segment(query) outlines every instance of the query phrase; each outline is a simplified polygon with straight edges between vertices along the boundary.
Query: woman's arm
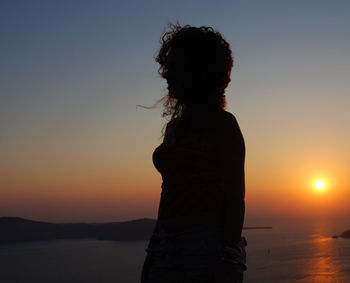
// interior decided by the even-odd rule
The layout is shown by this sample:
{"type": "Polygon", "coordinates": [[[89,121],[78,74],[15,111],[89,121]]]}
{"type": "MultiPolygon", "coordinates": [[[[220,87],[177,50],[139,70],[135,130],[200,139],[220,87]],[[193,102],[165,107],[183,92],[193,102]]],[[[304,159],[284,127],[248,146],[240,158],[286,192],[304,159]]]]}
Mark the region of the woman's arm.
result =
{"type": "Polygon", "coordinates": [[[220,129],[220,134],[219,147],[221,168],[224,190],[224,239],[227,246],[237,247],[240,239],[243,226],[245,210],[245,203],[244,199],[245,195],[245,175],[244,171],[245,153],[245,145],[243,137],[238,124],[235,118],[232,114],[225,112],[225,117],[223,120],[222,126],[220,129]]]}

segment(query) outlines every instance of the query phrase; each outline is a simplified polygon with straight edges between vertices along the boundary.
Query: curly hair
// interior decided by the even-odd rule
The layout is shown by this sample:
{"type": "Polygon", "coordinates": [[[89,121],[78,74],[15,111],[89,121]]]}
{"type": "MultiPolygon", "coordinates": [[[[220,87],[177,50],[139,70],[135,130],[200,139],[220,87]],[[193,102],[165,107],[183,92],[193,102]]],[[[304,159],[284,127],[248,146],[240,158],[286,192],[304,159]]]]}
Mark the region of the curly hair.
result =
{"type": "Polygon", "coordinates": [[[165,98],[163,116],[171,115],[171,119],[182,116],[186,109],[197,106],[217,106],[224,108],[226,104],[224,92],[230,81],[230,75],[233,64],[232,52],[228,43],[219,32],[210,27],[203,26],[199,27],[194,27],[187,25],[182,27],[178,24],[170,24],[168,31],[164,32],[160,40],[161,46],[159,51],[155,59],[160,65],[158,72],[167,81],[168,87],[168,93],[165,98]]]}

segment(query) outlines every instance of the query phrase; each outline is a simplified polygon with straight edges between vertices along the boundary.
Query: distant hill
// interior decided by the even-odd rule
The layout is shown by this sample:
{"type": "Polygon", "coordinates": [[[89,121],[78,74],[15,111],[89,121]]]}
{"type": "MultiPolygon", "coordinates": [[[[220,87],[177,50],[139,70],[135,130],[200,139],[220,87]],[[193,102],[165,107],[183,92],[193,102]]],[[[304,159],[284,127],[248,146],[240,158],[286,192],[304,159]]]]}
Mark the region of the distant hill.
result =
{"type": "MultiPolygon", "coordinates": [[[[147,218],[139,219],[123,222],[97,223],[78,223],[60,224],[36,221],[15,217],[0,217],[0,243],[42,240],[69,239],[80,239],[89,238],[101,240],[131,241],[144,240],[148,240],[153,232],[157,220],[147,218]]],[[[242,229],[270,229],[273,227],[246,227],[242,229]]]]}
{"type": "Polygon", "coordinates": [[[103,240],[133,241],[138,240],[145,240],[149,239],[156,222],[154,219],[146,219],[148,218],[134,220],[123,222],[97,223],[82,223],[62,224],[34,221],[26,219],[14,217],[0,217],[0,243],[40,240],[67,239],[74,239],[91,238],[103,240]]]}

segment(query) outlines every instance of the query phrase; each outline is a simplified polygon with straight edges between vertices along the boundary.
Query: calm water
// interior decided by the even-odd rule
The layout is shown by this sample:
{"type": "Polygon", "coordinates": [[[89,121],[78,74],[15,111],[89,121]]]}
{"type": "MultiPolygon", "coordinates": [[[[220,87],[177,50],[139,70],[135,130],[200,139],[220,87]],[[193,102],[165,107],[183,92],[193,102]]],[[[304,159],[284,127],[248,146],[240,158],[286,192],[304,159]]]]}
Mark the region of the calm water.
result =
{"type": "MultiPolygon", "coordinates": [[[[143,241],[137,242],[120,242],[89,240],[59,240],[57,241],[44,241],[28,243],[23,243],[0,246],[0,282],[5,283],[66,283],[71,282],[94,283],[139,282],[139,275],[144,257],[144,248],[147,243],[143,241]]],[[[246,282],[350,282],[350,239],[332,239],[331,236],[350,228],[350,224],[318,221],[301,224],[276,224],[272,230],[245,230],[244,234],[248,240],[248,270],[246,274],[246,282]]]]}

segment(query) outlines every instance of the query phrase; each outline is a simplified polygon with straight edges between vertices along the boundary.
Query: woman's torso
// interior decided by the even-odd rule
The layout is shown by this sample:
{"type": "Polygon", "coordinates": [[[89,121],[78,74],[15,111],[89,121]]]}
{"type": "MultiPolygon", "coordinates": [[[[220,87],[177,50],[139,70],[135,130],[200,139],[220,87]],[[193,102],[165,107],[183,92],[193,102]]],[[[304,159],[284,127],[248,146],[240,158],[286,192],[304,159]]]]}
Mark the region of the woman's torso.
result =
{"type": "Polygon", "coordinates": [[[222,221],[223,205],[222,178],[221,180],[218,146],[215,140],[215,123],[210,123],[205,119],[190,120],[190,119],[179,118],[171,125],[167,127],[163,143],[154,150],[153,157],[153,161],[155,166],[162,176],[162,190],[158,213],[158,222],[161,227],[168,231],[182,231],[209,221],[222,221]]]}

